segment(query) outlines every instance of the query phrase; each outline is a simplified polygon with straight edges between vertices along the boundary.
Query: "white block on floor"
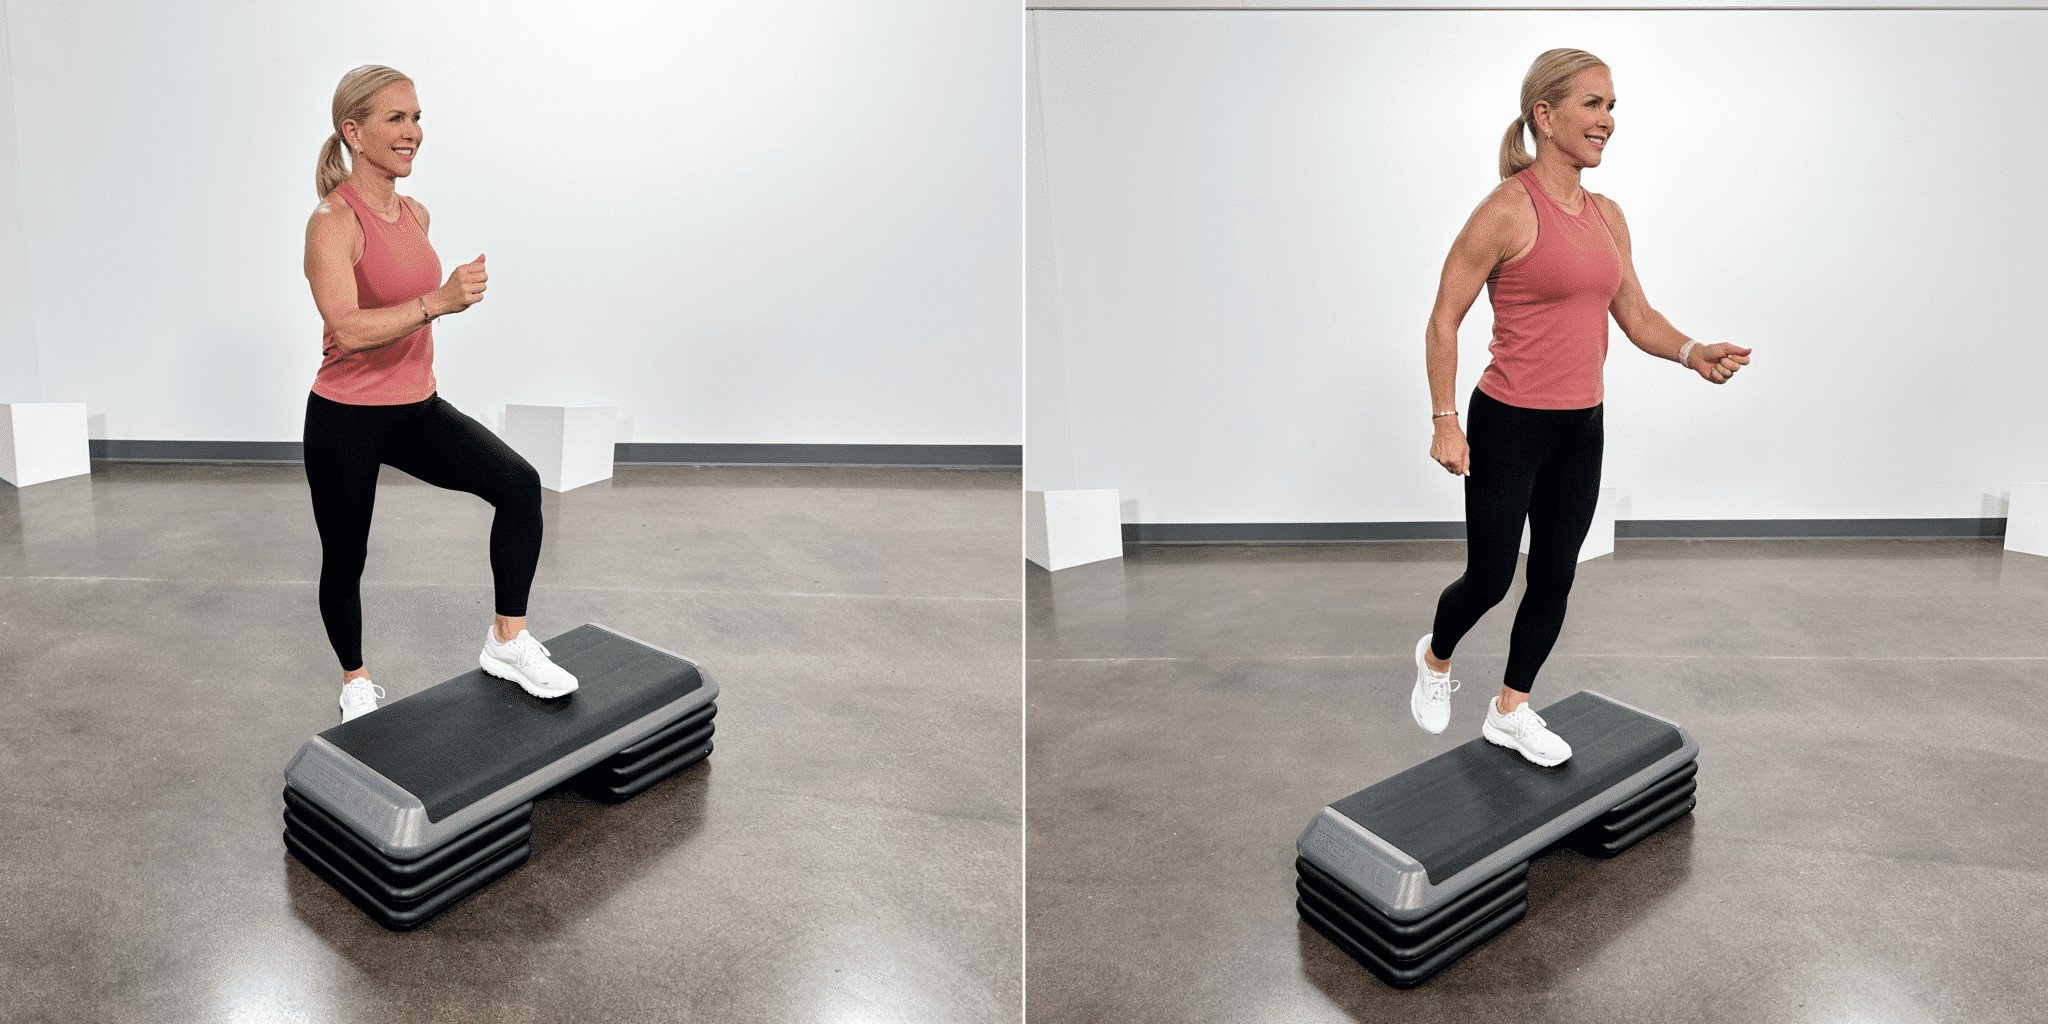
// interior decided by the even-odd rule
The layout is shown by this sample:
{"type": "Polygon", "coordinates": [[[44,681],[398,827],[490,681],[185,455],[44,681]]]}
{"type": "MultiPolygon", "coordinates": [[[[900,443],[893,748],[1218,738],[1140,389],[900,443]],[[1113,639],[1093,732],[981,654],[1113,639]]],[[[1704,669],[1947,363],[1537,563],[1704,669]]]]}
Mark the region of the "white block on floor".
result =
{"type": "Polygon", "coordinates": [[[0,479],[18,488],[38,483],[90,473],[89,447],[87,437],[87,408],[85,403],[0,403],[0,479]]]}
{"type": "Polygon", "coordinates": [[[1117,489],[1074,489],[1026,492],[1026,525],[1027,559],[1049,570],[1056,570],[1122,556],[1122,538],[1119,493],[1117,489]]]}
{"type": "MultiPolygon", "coordinates": [[[[1614,552],[1616,487],[1601,487],[1597,498],[1593,521],[1579,552],[1577,562],[1582,562],[1605,555],[1610,555],[1614,552]]],[[[1525,520],[1519,550],[1526,555],[1530,549],[1530,528],[1525,520]]]]}
{"type": "Polygon", "coordinates": [[[2017,483],[2012,485],[2007,510],[2004,549],[2041,556],[2048,556],[2048,483],[2017,483]]]}
{"type": "Polygon", "coordinates": [[[537,469],[544,488],[562,492],[613,477],[618,408],[609,406],[506,405],[503,439],[537,469]]]}

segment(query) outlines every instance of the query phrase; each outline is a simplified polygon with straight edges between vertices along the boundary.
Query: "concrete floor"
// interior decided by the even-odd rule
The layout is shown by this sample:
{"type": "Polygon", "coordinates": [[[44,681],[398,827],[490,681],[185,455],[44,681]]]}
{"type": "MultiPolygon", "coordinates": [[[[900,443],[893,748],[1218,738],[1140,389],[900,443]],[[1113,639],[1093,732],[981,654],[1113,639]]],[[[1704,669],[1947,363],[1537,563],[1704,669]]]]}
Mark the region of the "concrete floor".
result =
{"type": "Polygon", "coordinates": [[[1407,713],[1414,641],[1429,628],[1437,593],[1462,571],[1462,542],[1350,546],[1137,548],[1125,560],[1027,576],[1029,1010],[1032,1021],[1857,1022],[2044,1020],[2048,972],[2048,559],[2002,552],[1997,542],[1622,541],[1615,556],[1582,564],[1563,636],[1534,689],[1536,705],[1593,688],[1679,721],[1701,741],[1699,806],[1693,815],[1610,862],[1558,851],[1532,865],[1528,917],[1418,990],[1389,989],[1296,919],[1292,893],[1294,840],[1320,806],[1476,736],[1485,702],[1499,687],[1517,587],[1456,650],[1452,727],[1441,737],[1421,733],[1407,713]]]}
{"type": "MultiPolygon", "coordinates": [[[[618,807],[559,793],[536,805],[530,862],[413,934],[387,933],[282,851],[282,766],[306,737],[337,722],[338,671],[315,607],[318,545],[301,468],[98,464],[89,477],[0,490],[0,1012],[7,1021],[763,1021],[1015,1021],[1021,996],[1018,474],[866,469],[620,467],[614,480],[545,499],[546,541],[530,618],[542,639],[593,620],[701,660],[723,689],[712,762],[618,807]]],[[[365,587],[367,667],[395,700],[473,667],[489,614],[488,506],[387,470],[380,492],[365,587]]]]}

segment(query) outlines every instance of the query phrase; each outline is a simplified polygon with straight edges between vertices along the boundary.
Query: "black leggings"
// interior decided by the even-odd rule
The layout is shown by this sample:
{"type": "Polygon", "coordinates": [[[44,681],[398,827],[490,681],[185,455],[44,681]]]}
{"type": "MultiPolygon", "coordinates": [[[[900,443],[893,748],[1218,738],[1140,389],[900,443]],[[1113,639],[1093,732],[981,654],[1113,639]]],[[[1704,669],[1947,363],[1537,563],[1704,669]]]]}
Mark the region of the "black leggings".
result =
{"type": "Polygon", "coordinates": [[[304,462],[323,553],[318,602],[329,638],[345,672],[362,667],[360,579],[363,572],[379,467],[387,464],[432,485],[478,495],[496,508],[489,546],[498,615],[523,617],[541,549],[542,517],[539,477],[535,469],[494,434],[435,394],[418,403],[384,406],[348,405],[309,393],[303,437],[304,462]]]}
{"type": "Polygon", "coordinates": [[[1431,648],[1438,658],[1448,659],[1459,641],[1488,609],[1504,600],[1512,584],[1525,517],[1531,530],[1525,593],[1513,622],[1504,685],[1527,694],[1560,633],[1582,543],[1590,529],[1598,496],[1604,440],[1602,406],[1569,410],[1528,409],[1505,404],[1474,388],[1468,411],[1469,474],[1464,481],[1467,524],[1467,570],[1442,593],[1436,610],[1431,648]]]}

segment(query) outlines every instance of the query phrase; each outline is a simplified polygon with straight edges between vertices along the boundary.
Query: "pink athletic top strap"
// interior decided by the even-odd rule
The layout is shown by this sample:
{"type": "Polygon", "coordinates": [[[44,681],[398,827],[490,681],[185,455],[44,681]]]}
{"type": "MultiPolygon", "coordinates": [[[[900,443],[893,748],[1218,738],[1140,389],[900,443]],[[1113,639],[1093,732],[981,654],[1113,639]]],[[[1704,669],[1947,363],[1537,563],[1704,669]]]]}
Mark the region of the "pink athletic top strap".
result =
{"type": "MultiPolygon", "coordinates": [[[[372,309],[407,303],[417,311],[417,299],[441,285],[441,264],[408,203],[402,202],[397,222],[386,222],[345,181],[330,194],[351,204],[364,233],[364,253],[354,267],[359,309],[372,309]]],[[[322,359],[312,387],[313,392],[332,401],[357,405],[397,405],[421,401],[433,394],[437,386],[433,371],[433,341],[431,324],[425,324],[390,345],[351,354],[338,346],[331,330],[323,330],[322,359]]]]}
{"type": "Polygon", "coordinates": [[[1594,195],[1587,191],[1579,214],[1568,214],[1551,199],[1528,168],[1515,174],[1534,202],[1539,228],[1533,250],[1496,270],[1487,279],[1494,320],[1490,362],[1476,385],[1486,394],[1508,405],[1538,409],[1581,409],[1599,405],[1604,399],[1602,368],[1607,350],[1609,309],[1623,277],[1619,252],[1594,195]]]}

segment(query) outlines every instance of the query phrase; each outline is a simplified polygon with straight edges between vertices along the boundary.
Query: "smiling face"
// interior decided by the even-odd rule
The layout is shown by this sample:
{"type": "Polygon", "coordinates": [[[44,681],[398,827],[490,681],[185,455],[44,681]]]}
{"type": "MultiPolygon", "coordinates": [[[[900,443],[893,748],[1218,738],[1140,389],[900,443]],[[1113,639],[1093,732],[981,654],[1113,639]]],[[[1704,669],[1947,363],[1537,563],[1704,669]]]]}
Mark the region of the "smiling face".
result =
{"type": "Polygon", "coordinates": [[[1604,149],[1614,130],[1614,90],[1609,68],[1597,66],[1586,69],[1575,76],[1563,102],[1556,106],[1539,101],[1537,117],[1539,126],[1548,130],[1553,136],[1538,143],[1553,147],[1579,167],[1597,167],[1600,163],[1604,149]]]}
{"type": "Polygon", "coordinates": [[[413,84],[400,81],[380,89],[373,99],[368,120],[363,122],[344,121],[344,136],[353,147],[362,151],[354,157],[359,164],[365,162],[395,179],[409,175],[423,137],[419,107],[413,84]]]}

